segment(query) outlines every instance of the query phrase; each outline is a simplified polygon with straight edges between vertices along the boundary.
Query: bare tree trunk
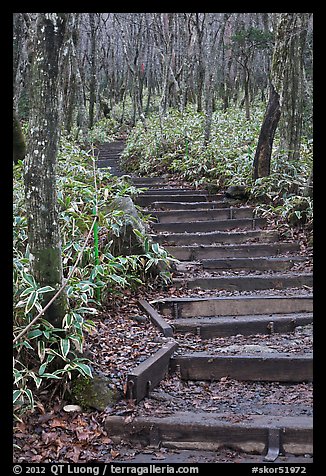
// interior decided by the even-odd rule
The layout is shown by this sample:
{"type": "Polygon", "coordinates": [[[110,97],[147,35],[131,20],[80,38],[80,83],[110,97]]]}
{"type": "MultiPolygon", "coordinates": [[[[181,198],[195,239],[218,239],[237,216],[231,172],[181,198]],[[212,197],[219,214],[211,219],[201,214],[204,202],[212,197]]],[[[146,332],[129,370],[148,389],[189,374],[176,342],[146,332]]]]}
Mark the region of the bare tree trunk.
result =
{"type": "Polygon", "coordinates": [[[207,23],[208,35],[208,51],[206,55],[205,74],[205,120],[204,145],[208,144],[211,134],[212,117],[213,113],[214,105],[214,89],[216,70],[214,66],[215,64],[214,57],[215,47],[217,35],[218,30],[212,29],[213,23],[213,18],[211,14],[207,14],[208,16],[207,23]]]}
{"type": "Polygon", "coordinates": [[[91,65],[90,78],[90,82],[89,105],[89,128],[92,128],[94,124],[94,112],[96,101],[96,95],[97,97],[96,88],[97,79],[96,76],[97,69],[96,60],[96,44],[97,44],[96,40],[96,36],[95,13],[89,13],[89,18],[91,37],[91,46],[90,61],[91,65]]]}
{"type": "Polygon", "coordinates": [[[202,98],[204,87],[205,67],[204,69],[203,58],[204,54],[203,49],[203,38],[205,29],[206,13],[203,13],[201,19],[199,13],[195,13],[195,25],[197,34],[198,54],[198,59],[197,57],[198,64],[197,89],[197,112],[202,112],[202,98]]]}
{"type": "Polygon", "coordinates": [[[309,13],[297,13],[289,44],[289,49],[290,59],[287,66],[284,81],[284,89],[283,108],[280,121],[281,131],[281,148],[285,150],[288,156],[289,160],[296,160],[299,158],[302,130],[303,105],[304,95],[304,69],[303,56],[306,39],[309,17],[309,13]]]}
{"type": "Polygon", "coordinates": [[[211,133],[212,118],[213,112],[213,79],[211,74],[206,81],[205,88],[205,122],[204,141],[204,145],[207,145],[209,141],[211,133]]]}
{"type": "MultiPolygon", "coordinates": [[[[66,24],[68,14],[46,13],[38,13],[37,30],[35,45],[35,55],[32,67],[32,82],[33,86],[31,90],[30,133],[24,175],[30,261],[31,270],[36,280],[41,286],[48,285],[53,286],[56,290],[62,285],[63,275],[62,267],[60,231],[56,206],[56,163],[59,135],[58,112],[58,98],[59,58],[63,43],[66,24]]],[[[66,294],[62,293],[50,307],[44,316],[55,326],[60,326],[66,312],[67,304],[66,294]]],[[[46,303],[52,297],[53,293],[47,293],[46,303]]]]}
{"type": "Polygon", "coordinates": [[[13,87],[13,105],[19,117],[26,119],[28,118],[29,110],[29,92],[31,80],[31,75],[30,71],[34,53],[34,49],[33,45],[35,33],[35,14],[22,13],[14,14],[13,59],[13,78],[14,82],[13,87]]]}
{"type": "Polygon", "coordinates": [[[246,118],[249,122],[250,118],[250,103],[249,90],[250,72],[246,65],[244,75],[245,73],[244,88],[244,96],[245,110],[246,118]]]}

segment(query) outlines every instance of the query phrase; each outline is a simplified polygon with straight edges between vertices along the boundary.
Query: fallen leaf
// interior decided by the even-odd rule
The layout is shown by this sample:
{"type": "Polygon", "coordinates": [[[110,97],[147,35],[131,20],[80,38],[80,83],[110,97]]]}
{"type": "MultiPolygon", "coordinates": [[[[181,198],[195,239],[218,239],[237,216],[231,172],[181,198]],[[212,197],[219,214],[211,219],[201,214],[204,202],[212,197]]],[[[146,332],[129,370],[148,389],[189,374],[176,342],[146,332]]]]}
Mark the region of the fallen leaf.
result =
{"type": "Polygon", "coordinates": [[[162,453],[154,453],[153,457],[151,458],[154,460],[162,460],[166,459],[166,455],[165,457],[162,453]]]}
{"type": "Polygon", "coordinates": [[[53,420],[49,422],[49,426],[53,428],[66,428],[67,424],[67,422],[63,420],[56,418],[53,419],[53,420]]]}
{"type": "Polygon", "coordinates": [[[38,421],[41,424],[45,423],[54,418],[54,417],[53,413],[46,413],[44,414],[39,416],[38,421]]]}
{"type": "Polygon", "coordinates": [[[125,421],[126,424],[130,423],[134,420],[134,416],[132,415],[130,415],[126,417],[124,421],[125,421]]]}
{"type": "Polygon", "coordinates": [[[113,459],[114,459],[120,455],[120,454],[119,452],[112,449],[111,448],[110,453],[111,455],[113,459]]]}
{"type": "Polygon", "coordinates": [[[101,441],[102,444],[111,444],[113,441],[108,437],[103,437],[101,441]]]}
{"type": "MultiPolygon", "coordinates": [[[[53,443],[54,441],[58,440],[58,435],[54,432],[45,432],[45,430],[42,434],[42,440],[47,446],[49,443],[53,443]]],[[[33,449],[30,450],[33,451],[33,449]]]]}
{"type": "Polygon", "coordinates": [[[69,451],[66,455],[67,460],[68,459],[71,459],[74,463],[78,463],[81,451],[81,449],[77,447],[74,447],[73,450],[69,451]]]}

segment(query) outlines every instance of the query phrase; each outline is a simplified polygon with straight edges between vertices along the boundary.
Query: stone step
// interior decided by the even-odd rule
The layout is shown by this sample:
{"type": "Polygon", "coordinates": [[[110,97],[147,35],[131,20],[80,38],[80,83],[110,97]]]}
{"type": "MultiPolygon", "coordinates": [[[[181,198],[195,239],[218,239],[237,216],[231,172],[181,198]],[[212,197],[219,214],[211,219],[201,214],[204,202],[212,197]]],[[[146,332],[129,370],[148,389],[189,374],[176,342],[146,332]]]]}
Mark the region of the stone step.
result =
{"type": "Polygon", "coordinates": [[[155,305],[164,316],[171,315],[174,319],[181,318],[228,316],[258,315],[265,314],[308,313],[313,311],[313,296],[303,294],[295,296],[283,296],[267,295],[261,296],[257,295],[230,297],[216,297],[212,296],[208,297],[193,297],[171,298],[162,299],[155,301],[155,305]]]}
{"type": "Polygon", "coordinates": [[[180,233],[158,234],[160,235],[152,234],[151,236],[153,240],[161,244],[178,245],[183,245],[198,244],[198,247],[205,244],[211,245],[215,243],[244,243],[251,240],[257,240],[265,242],[274,242],[278,240],[279,236],[277,231],[265,230],[249,230],[251,231],[228,232],[219,231],[221,232],[201,233],[180,233]]]}
{"type": "Polygon", "coordinates": [[[226,376],[232,379],[242,381],[285,382],[309,382],[313,381],[313,357],[311,353],[300,354],[290,353],[273,353],[245,354],[229,354],[223,355],[209,354],[203,351],[174,356],[170,361],[171,370],[178,370],[182,380],[200,380],[216,381],[226,376]]]}
{"type": "Polygon", "coordinates": [[[254,230],[261,227],[265,226],[267,222],[265,218],[259,218],[255,219],[249,218],[244,218],[240,219],[215,220],[205,221],[184,222],[178,223],[179,222],[160,223],[155,223],[151,224],[152,230],[159,232],[164,232],[168,231],[173,233],[188,232],[210,232],[222,230],[229,230],[235,228],[249,229],[254,230]]]}
{"type": "Polygon", "coordinates": [[[225,337],[239,334],[247,336],[249,335],[293,332],[297,326],[303,326],[313,322],[313,313],[293,313],[291,314],[270,314],[238,316],[211,317],[175,319],[171,324],[175,332],[186,333],[190,333],[198,335],[203,339],[210,339],[216,337],[225,337]]]}
{"type": "Polygon", "coordinates": [[[188,278],[187,280],[180,278],[174,278],[173,281],[174,286],[178,287],[184,287],[190,289],[198,288],[205,289],[220,289],[234,291],[245,291],[269,289],[280,289],[293,288],[305,286],[312,287],[313,283],[313,275],[308,273],[296,274],[275,274],[268,275],[253,275],[231,276],[204,277],[188,278]]]}
{"type": "Polygon", "coordinates": [[[247,414],[243,416],[230,413],[198,412],[188,411],[190,412],[176,412],[168,416],[151,416],[128,418],[114,415],[106,417],[105,428],[108,435],[114,442],[125,442],[145,446],[167,447],[176,449],[205,450],[218,450],[226,447],[239,451],[250,453],[266,454],[270,445],[270,432],[278,433],[281,444],[280,453],[296,455],[313,454],[313,417],[307,416],[278,416],[247,414]]]}
{"type": "Polygon", "coordinates": [[[169,211],[152,211],[151,215],[157,218],[159,223],[177,222],[179,223],[192,221],[190,220],[199,221],[215,220],[228,219],[253,218],[253,207],[245,207],[237,208],[231,207],[227,208],[224,207],[213,210],[210,209],[206,210],[191,210],[169,211]]]}
{"type": "Polygon", "coordinates": [[[298,252],[301,246],[297,243],[283,243],[268,243],[264,244],[256,243],[237,245],[219,245],[181,246],[165,246],[166,250],[174,257],[182,261],[193,261],[207,259],[232,258],[238,258],[261,256],[270,256],[277,255],[288,252],[298,252]]]}
{"type": "Polygon", "coordinates": [[[269,257],[263,258],[259,257],[249,258],[233,258],[211,259],[203,259],[200,264],[203,269],[218,270],[238,270],[242,269],[255,270],[261,270],[283,271],[291,269],[295,264],[307,261],[307,258],[299,256],[295,256],[293,257],[269,257]]]}

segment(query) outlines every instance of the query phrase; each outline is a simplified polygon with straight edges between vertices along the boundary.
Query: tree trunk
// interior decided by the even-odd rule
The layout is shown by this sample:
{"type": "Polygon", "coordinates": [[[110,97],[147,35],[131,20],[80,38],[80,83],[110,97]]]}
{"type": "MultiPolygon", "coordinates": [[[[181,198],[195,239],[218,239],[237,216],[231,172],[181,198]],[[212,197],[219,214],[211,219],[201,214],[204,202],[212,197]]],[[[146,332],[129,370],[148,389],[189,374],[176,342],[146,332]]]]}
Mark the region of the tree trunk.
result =
{"type": "Polygon", "coordinates": [[[89,128],[91,129],[94,124],[94,113],[97,93],[96,92],[96,72],[97,68],[96,61],[96,34],[95,17],[95,13],[89,13],[89,18],[91,33],[91,46],[90,61],[91,65],[90,78],[90,82],[89,105],[89,128]]]}
{"type": "Polygon", "coordinates": [[[246,66],[245,71],[244,91],[244,96],[245,110],[246,118],[249,122],[250,118],[250,102],[249,91],[249,87],[250,75],[249,70],[246,66]]]}
{"type": "Polygon", "coordinates": [[[297,160],[299,157],[301,141],[304,92],[304,69],[303,56],[306,39],[309,17],[309,13],[297,13],[289,44],[289,59],[284,80],[284,89],[283,108],[280,121],[281,133],[281,148],[286,151],[289,160],[297,160]]]}
{"type": "Polygon", "coordinates": [[[260,177],[264,177],[270,175],[270,165],[273,142],[276,130],[280,117],[281,112],[280,107],[280,96],[275,90],[272,84],[270,86],[270,92],[269,101],[260,133],[253,164],[254,171],[253,176],[255,180],[260,177]]]}
{"type": "Polygon", "coordinates": [[[268,106],[261,129],[253,163],[253,178],[255,179],[270,175],[270,167],[273,141],[276,129],[280,119],[283,97],[284,81],[284,77],[288,63],[289,51],[288,47],[295,21],[295,14],[291,13],[280,14],[280,20],[278,25],[272,63],[270,83],[270,93],[268,106]]]}
{"type": "Polygon", "coordinates": [[[13,112],[13,161],[16,165],[17,164],[19,160],[23,160],[25,157],[26,152],[26,148],[25,139],[21,128],[20,123],[16,114],[14,110],[13,112]]]}
{"type": "Polygon", "coordinates": [[[212,119],[213,111],[213,79],[212,74],[210,74],[206,81],[205,90],[205,120],[204,143],[204,147],[208,144],[211,134],[212,119]]]}
{"type": "MultiPolygon", "coordinates": [[[[32,67],[32,85],[30,103],[30,132],[27,155],[25,162],[25,192],[31,272],[40,286],[51,285],[57,290],[62,284],[63,276],[62,268],[60,232],[56,207],[56,161],[59,137],[58,110],[58,102],[59,56],[63,43],[67,14],[47,13],[39,13],[37,23],[37,40],[35,44],[35,55],[32,67]]],[[[67,309],[67,301],[66,296],[63,292],[49,308],[45,316],[54,326],[60,326],[67,309]]],[[[53,293],[47,293],[45,303],[52,297],[53,293]]]]}

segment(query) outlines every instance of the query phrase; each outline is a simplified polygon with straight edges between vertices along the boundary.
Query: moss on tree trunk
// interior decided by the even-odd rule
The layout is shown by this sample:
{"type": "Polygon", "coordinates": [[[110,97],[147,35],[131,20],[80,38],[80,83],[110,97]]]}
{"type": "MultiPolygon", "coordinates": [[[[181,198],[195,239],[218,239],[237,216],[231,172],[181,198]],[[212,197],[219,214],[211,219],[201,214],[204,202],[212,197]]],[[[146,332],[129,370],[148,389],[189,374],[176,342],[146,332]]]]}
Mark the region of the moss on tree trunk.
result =
{"type": "Polygon", "coordinates": [[[19,160],[23,160],[25,158],[26,150],[26,145],[25,140],[20,123],[16,114],[14,110],[13,112],[13,161],[16,165],[17,164],[19,160]]]}

